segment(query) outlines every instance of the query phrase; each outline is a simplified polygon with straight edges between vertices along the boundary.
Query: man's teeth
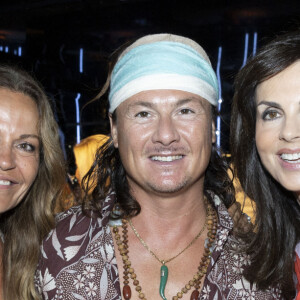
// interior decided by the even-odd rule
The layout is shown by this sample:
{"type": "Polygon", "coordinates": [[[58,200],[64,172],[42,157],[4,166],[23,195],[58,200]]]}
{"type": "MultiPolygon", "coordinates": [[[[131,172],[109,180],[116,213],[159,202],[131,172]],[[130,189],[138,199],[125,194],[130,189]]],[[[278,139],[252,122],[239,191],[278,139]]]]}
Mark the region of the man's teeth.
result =
{"type": "Polygon", "coordinates": [[[291,163],[299,163],[300,161],[300,153],[296,153],[290,154],[284,153],[280,155],[281,159],[282,159],[291,163]]]}
{"type": "Polygon", "coordinates": [[[12,183],[10,181],[2,180],[0,180],[0,185],[9,185],[12,183]]]}
{"type": "Polygon", "coordinates": [[[178,156],[152,156],[151,159],[156,161],[160,161],[169,162],[180,159],[184,156],[180,155],[176,155],[178,156]]]}

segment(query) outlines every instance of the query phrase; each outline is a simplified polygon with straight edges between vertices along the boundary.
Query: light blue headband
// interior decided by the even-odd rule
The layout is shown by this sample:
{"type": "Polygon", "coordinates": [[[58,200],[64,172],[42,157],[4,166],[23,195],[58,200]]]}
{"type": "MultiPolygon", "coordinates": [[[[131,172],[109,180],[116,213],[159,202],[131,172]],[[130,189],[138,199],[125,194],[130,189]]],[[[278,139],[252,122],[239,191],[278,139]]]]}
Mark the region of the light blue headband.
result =
{"type": "Polygon", "coordinates": [[[193,43],[202,50],[201,53],[185,43],[166,40],[143,44],[132,48],[120,58],[113,70],[111,78],[109,98],[110,104],[110,112],[114,111],[118,105],[130,97],[142,91],[148,90],[167,89],[172,89],[190,92],[198,95],[204,98],[213,105],[217,105],[218,85],[215,73],[211,66],[210,62],[203,49],[193,41],[185,38],[181,38],[185,41],[187,40],[193,43]]]}

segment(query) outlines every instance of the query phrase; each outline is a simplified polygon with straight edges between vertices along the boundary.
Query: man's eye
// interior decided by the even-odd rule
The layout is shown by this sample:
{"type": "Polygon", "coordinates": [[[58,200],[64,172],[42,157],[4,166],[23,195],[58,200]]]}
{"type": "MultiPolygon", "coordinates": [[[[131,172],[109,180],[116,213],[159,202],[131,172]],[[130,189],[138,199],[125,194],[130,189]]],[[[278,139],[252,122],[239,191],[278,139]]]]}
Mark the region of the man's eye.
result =
{"type": "Polygon", "coordinates": [[[149,117],[150,114],[147,112],[143,111],[138,113],[134,116],[136,117],[143,118],[149,117]]]}
{"type": "Polygon", "coordinates": [[[184,108],[186,109],[181,109],[180,112],[180,114],[189,114],[194,113],[194,111],[190,109],[184,108]]]}

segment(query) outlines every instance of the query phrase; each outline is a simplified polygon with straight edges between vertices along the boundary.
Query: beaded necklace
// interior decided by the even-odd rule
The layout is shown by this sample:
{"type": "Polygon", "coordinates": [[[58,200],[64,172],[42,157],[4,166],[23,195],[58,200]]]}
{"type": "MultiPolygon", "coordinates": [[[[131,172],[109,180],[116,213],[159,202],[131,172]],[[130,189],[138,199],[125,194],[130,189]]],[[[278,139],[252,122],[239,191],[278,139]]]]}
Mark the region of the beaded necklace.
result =
{"type": "MultiPolygon", "coordinates": [[[[214,243],[217,229],[217,215],[215,211],[211,205],[207,203],[207,214],[206,223],[208,230],[206,247],[205,245],[204,249],[204,253],[201,259],[199,264],[198,271],[193,277],[176,295],[172,297],[172,300],[177,300],[182,297],[184,293],[187,293],[194,286],[194,290],[191,295],[190,300],[197,300],[199,296],[200,292],[199,292],[201,280],[206,273],[207,268],[210,262],[211,253],[210,249],[213,244],[214,243]]],[[[113,231],[118,249],[122,258],[124,271],[123,272],[124,284],[123,291],[123,296],[125,300],[130,300],[132,295],[131,289],[129,285],[129,278],[133,279],[133,285],[135,286],[135,290],[139,293],[139,299],[147,300],[137,279],[137,275],[132,267],[129,257],[128,234],[128,223],[130,220],[126,219],[122,219],[122,240],[119,232],[119,228],[116,226],[113,227],[113,231]]],[[[164,293],[164,286],[163,289],[161,283],[159,292],[162,299],[166,300],[164,293]]],[[[164,273],[168,271],[163,268],[161,270],[161,277],[168,276],[164,273]]],[[[184,250],[179,253],[176,257],[178,256],[191,245],[189,244],[184,250]]],[[[162,284],[162,277],[161,282],[162,284]]]]}

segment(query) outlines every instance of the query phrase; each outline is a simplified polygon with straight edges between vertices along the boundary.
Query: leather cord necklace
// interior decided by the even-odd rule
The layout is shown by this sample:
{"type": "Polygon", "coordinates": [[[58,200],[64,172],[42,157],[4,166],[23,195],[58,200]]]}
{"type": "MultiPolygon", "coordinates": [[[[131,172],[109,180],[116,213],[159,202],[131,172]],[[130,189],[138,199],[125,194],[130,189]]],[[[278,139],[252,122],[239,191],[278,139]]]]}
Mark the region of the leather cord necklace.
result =
{"type": "MultiPolygon", "coordinates": [[[[180,255],[196,241],[204,230],[206,225],[208,229],[207,239],[208,241],[204,249],[204,253],[201,259],[197,272],[193,277],[176,295],[172,297],[172,300],[177,300],[182,297],[184,293],[187,293],[194,286],[194,290],[191,295],[190,299],[194,300],[198,299],[201,280],[205,274],[210,261],[211,254],[210,249],[215,239],[217,228],[217,214],[211,205],[207,203],[207,215],[205,225],[188,246],[172,258],[165,261],[159,259],[149,248],[144,241],[139,239],[145,248],[158,260],[163,264],[161,268],[161,279],[159,292],[162,299],[166,300],[164,293],[164,291],[168,274],[168,269],[165,265],[165,263],[169,262],[180,255]]],[[[129,278],[133,279],[133,284],[136,290],[139,294],[139,299],[146,299],[133,268],[129,259],[128,232],[128,221],[131,227],[132,226],[130,219],[122,219],[122,240],[117,226],[112,227],[118,249],[122,258],[124,271],[123,274],[124,281],[123,296],[125,300],[131,300],[131,289],[129,285],[129,278]]],[[[136,235],[137,230],[132,228],[133,230],[136,235]]]]}

